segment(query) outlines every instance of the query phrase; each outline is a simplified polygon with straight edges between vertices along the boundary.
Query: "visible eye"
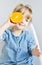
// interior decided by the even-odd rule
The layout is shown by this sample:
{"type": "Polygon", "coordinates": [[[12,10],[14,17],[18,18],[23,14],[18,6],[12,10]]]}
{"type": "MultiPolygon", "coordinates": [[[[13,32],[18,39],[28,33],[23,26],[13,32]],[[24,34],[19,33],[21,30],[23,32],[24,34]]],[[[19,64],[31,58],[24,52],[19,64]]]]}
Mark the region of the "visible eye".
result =
{"type": "Polygon", "coordinates": [[[26,19],[26,22],[28,22],[28,19],[26,19]]]}
{"type": "Polygon", "coordinates": [[[30,16],[27,16],[29,17],[25,17],[28,19],[30,19],[30,16]]]}
{"type": "Polygon", "coordinates": [[[26,19],[27,23],[30,19],[30,16],[27,16],[26,19]]]}

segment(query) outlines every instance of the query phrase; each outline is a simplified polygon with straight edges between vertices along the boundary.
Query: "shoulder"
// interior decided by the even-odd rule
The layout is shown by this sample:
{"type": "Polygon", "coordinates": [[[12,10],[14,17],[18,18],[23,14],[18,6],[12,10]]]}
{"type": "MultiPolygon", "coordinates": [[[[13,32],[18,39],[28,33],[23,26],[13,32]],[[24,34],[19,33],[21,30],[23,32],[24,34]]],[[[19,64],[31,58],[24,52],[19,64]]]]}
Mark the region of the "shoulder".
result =
{"type": "Polygon", "coordinates": [[[25,33],[27,40],[34,40],[35,38],[33,34],[29,31],[25,31],[25,33]]]}
{"type": "Polygon", "coordinates": [[[25,31],[25,33],[26,37],[30,37],[32,35],[31,32],[27,31],[25,31]]]}
{"type": "Polygon", "coordinates": [[[24,37],[27,41],[29,39],[30,35],[29,31],[24,31],[24,37]]]}
{"type": "Polygon", "coordinates": [[[6,29],[3,35],[3,36],[5,39],[9,39],[11,35],[11,33],[10,29],[7,29],[7,31],[6,29]]]}
{"type": "Polygon", "coordinates": [[[10,29],[8,29],[4,31],[7,33],[10,33],[10,29]]]}
{"type": "Polygon", "coordinates": [[[5,30],[4,34],[9,35],[11,34],[11,30],[10,29],[6,29],[8,30],[5,30]]]}

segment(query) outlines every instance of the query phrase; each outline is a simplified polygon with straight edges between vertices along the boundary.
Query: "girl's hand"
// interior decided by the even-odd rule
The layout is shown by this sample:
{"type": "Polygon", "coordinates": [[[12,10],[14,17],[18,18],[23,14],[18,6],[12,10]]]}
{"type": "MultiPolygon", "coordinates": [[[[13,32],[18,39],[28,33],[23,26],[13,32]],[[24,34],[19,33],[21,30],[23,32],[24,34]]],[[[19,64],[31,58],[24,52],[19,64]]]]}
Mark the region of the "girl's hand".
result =
{"type": "Polygon", "coordinates": [[[14,26],[16,24],[11,23],[9,18],[7,21],[9,25],[10,26],[14,26]]]}
{"type": "Polygon", "coordinates": [[[6,30],[10,27],[13,27],[15,25],[9,21],[11,20],[9,19],[8,18],[7,22],[6,22],[1,26],[0,27],[0,35],[1,37],[5,30],[6,30]]]}
{"type": "Polygon", "coordinates": [[[32,54],[38,57],[40,57],[42,55],[39,49],[38,48],[38,44],[36,47],[32,52],[32,54]]]}

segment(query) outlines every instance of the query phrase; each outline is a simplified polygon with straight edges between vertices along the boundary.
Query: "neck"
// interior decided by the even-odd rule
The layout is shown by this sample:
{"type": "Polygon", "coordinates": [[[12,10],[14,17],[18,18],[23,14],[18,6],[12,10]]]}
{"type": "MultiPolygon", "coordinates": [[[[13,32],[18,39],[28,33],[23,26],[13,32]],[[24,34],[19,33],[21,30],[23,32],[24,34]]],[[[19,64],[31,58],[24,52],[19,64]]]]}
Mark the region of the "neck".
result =
{"type": "Polygon", "coordinates": [[[18,29],[13,29],[13,33],[15,36],[19,36],[22,32],[22,30],[18,29]]]}

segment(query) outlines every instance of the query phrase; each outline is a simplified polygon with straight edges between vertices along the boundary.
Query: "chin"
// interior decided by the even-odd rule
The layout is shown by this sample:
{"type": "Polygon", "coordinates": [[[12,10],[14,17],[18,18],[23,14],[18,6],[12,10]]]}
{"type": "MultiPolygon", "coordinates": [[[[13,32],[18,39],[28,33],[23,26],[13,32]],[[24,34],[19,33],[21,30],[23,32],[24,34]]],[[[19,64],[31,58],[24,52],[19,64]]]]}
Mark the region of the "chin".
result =
{"type": "Polygon", "coordinates": [[[17,28],[22,30],[23,28],[24,30],[24,26],[17,26],[17,28]]]}
{"type": "Polygon", "coordinates": [[[25,28],[23,27],[19,27],[17,28],[23,30],[25,28]]]}

